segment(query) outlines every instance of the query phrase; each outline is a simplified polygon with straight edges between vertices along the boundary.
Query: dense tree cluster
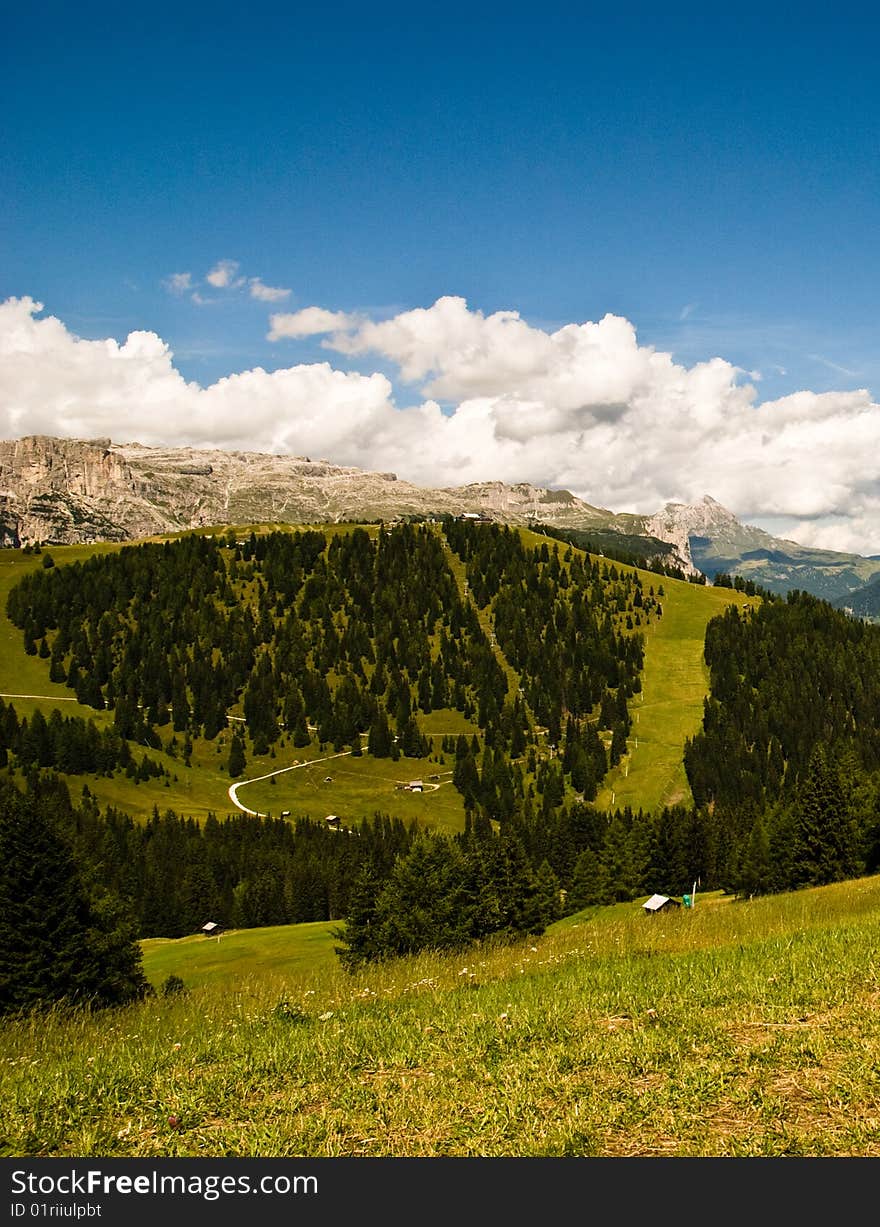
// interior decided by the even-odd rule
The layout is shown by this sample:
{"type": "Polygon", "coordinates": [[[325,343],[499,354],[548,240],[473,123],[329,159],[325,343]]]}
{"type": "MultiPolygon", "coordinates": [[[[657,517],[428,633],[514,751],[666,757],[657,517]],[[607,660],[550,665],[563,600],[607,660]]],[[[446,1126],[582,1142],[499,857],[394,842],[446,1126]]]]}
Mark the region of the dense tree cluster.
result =
{"type": "Polygon", "coordinates": [[[120,1005],[144,996],[150,990],[141,967],[141,955],[130,920],[103,882],[88,889],[64,832],[70,812],[65,793],[56,791],[50,783],[38,780],[26,796],[7,781],[0,781],[0,1016],[58,1004],[100,1006],[120,1005]]]}
{"type": "Polygon", "coordinates": [[[640,629],[661,612],[660,600],[652,588],[645,594],[639,574],[602,562],[593,562],[568,548],[562,561],[557,546],[526,549],[518,532],[498,525],[478,526],[452,520],[445,526],[450,545],[466,565],[467,582],[478,608],[491,608],[495,633],[506,658],[521,677],[524,696],[554,745],[560,741],[566,716],[581,725],[598,715],[598,725],[618,734],[618,748],[630,729],[626,700],[641,689],[644,642],[640,629]]]}
{"type": "Polygon", "coordinates": [[[729,853],[725,886],[750,893],[826,883],[880,868],[878,836],[880,759],[880,629],[852,619],[811,595],[794,591],[784,599],[765,600],[753,610],[732,608],[708,624],[705,650],[710,672],[710,694],[705,703],[702,731],[685,746],[685,764],[697,806],[710,808],[726,831],[729,853]]]}
{"type": "Polygon", "coordinates": [[[87,792],[79,806],[67,806],[67,831],[80,865],[123,901],[139,936],[175,937],[196,931],[209,919],[234,928],[338,919],[346,914],[352,884],[365,860],[388,872],[397,855],[408,848],[414,833],[399,820],[381,814],[352,828],[335,830],[306,818],[289,820],[236,814],[220,818],[210,814],[202,823],[167,810],[138,823],[112,807],[102,812],[87,792]]]}
{"type": "Polygon", "coordinates": [[[359,527],[327,538],[316,532],[255,534],[241,544],[192,535],[163,545],[143,545],[26,577],[9,596],[8,615],[23,631],[26,647],[37,645],[50,662],[50,677],[71,687],[81,701],[98,709],[112,708],[119,735],[153,745],[162,726],[213,740],[233,710],[241,710],[256,753],[264,753],[287,731],[295,746],[308,744],[310,724],[322,742],[360,746],[360,735],[377,726],[374,748],[420,756],[430,748],[417,728],[417,713],[450,706],[471,714],[501,707],[506,684],[472,607],[463,604],[436,533],[403,525],[372,536],[359,527]],[[384,721],[393,724],[392,746],[380,735],[384,721]]]}
{"type": "Polygon", "coordinates": [[[136,761],[129,744],[114,728],[98,729],[94,721],[76,717],[63,717],[56,708],[51,712],[48,721],[38,708],[30,719],[19,718],[15,708],[0,700],[0,766],[14,765],[23,768],[52,768],[65,774],[84,774],[111,775],[117,770],[123,770],[128,777],[136,782],[168,775],[166,769],[146,754],[136,761]]]}
{"type": "Polygon", "coordinates": [[[784,600],[767,601],[752,609],[731,608],[708,624],[704,654],[710,671],[710,696],[706,699],[702,731],[686,746],[685,763],[696,804],[761,805],[793,796],[817,745],[836,755],[851,750],[859,769],[871,773],[880,768],[880,629],[850,618],[811,595],[794,591],[784,600]]]}
{"type": "Polygon", "coordinates": [[[384,876],[371,863],[365,865],[355,886],[345,926],[339,932],[344,945],[338,949],[344,965],[352,968],[366,962],[416,953],[423,950],[455,949],[486,938],[511,939],[528,933],[539,934],[559,913],[559,884],[547,865],[535,874],[518,840],[512,835],[496,836],[486,829],[479,835],[469,832],[465,838],[452,840],[436,835],[422,833],[384,876]]]}

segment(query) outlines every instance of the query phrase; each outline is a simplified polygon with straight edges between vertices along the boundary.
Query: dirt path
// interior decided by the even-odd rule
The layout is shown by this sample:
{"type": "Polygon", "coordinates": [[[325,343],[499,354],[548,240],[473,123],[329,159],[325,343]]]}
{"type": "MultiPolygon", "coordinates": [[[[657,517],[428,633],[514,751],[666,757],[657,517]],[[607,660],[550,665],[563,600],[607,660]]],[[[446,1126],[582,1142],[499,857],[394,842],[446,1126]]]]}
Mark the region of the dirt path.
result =
{"type": "Polygon", "coordinates": [[[323,762],[351,755],[351,751],[350,750],[319,758],[311,759],[245,780],[240,781],[230,786],[228,790],[228,795],[233,804],[242,812],[252,816],[261,817],[267,817],[268,815],[248,808],[238,800],[237,792],[241,787],[295,770],[305,768],[323,762]]]}
{"type": "Polygon", "coordinates": [[[0,693],[0,698],[5,699],[27,699],[51,702],[79,702],[75,697],[61,696],[53,696],[30,694],[14,694],[0,693]]]}

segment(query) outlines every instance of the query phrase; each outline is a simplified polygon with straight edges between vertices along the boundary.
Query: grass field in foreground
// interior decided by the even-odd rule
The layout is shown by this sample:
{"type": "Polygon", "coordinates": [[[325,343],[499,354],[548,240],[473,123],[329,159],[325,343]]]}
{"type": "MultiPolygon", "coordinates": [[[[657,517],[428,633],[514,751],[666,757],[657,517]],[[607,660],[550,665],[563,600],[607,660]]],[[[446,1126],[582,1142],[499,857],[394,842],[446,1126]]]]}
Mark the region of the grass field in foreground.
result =
{"type": "MultiPolygon", "coordinates": [[[[880,877],[748,902],[699,901],[695,910],[647,918],[635,902],[572,918],[541,937],[510,946],[404,960],[349,975],[318,953],[322,939],[315,926],[313,952],[294,938],[285,964],[279,929],[243,934],[253,953],[227,966],[230,975],[195,987],[182,998],[163,998],[95,1016],[58,1014],[0,1026],[0,1135],[5,1155],[354,1155],[741,1155],[880,1155],[880,877]]],[[[205,951],[211,943],[164,943],[162,972],[181,971],[191,949],[205,951]]],[[[155,972],[159,945],[147,952],[155,972]]]]}

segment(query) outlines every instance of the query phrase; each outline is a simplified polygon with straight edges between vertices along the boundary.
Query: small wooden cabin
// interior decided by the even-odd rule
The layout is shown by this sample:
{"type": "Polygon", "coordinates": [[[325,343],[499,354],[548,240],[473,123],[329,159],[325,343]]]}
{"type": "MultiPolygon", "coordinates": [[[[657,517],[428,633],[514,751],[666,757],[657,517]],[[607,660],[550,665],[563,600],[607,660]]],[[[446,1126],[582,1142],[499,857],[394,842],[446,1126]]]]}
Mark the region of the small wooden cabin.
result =
{"type": "Polygon", "coordinates": [[[673,898],[658,894],[653,894],[642,906],[646,914],[651,915],[681,907],[681,902],[673,898]]]}

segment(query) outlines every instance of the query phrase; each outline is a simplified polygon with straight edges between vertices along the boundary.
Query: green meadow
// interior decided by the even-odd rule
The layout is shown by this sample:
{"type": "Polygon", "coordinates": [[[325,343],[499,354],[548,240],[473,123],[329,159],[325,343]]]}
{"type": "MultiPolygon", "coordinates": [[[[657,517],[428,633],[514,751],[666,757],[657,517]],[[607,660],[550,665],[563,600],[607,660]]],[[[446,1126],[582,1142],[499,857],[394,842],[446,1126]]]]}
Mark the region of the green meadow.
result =
{"type": "Polygon", "coordinates": [[[158,990],[169,976],[178,975],[190,987],[197,988],[245,979],[256,972],[262,977],[307,973],[332,966],[336,960],[334,931],[340,926],[338,921],[230,931],[213,938],[199,935],[178,939],[148,939],[142,942],[144,970],[154,987],[158,990]]]}
{"type": "Polygon", "coordinates": [[[734,590],[699,586],[639,572],[645,587],[663,585],[663,615],[647,629],[641,694],[629,702],[633,723],[626,757],[606,777],[595,802],[600,809],[626,805],[648,811],[679,803],[689,804],[692,799],[682,759],[685,741],[699,730],[703,714],[703,702],[709,691],[709,677],[703,654],[706,624],[731,604],[746,606],[751,599],[734,590]]]}
{"type": "Polygon", "coordinates": [[[391,962],[349,976],[333,957],[332,925],[308,925],[145,944],[145,966],[157,987],[170,973],[182,976],[190,991],[98,1015],[53,1013],[0,1027],[0,1133],[3,1154],[21,1156],[295,1155],[304,1156],[863,1156],[880,1154],[880,877],[747,902],[705,896],[693,910],[647,917],[637,902],[580,913],[531,941],[391,962]]]}

